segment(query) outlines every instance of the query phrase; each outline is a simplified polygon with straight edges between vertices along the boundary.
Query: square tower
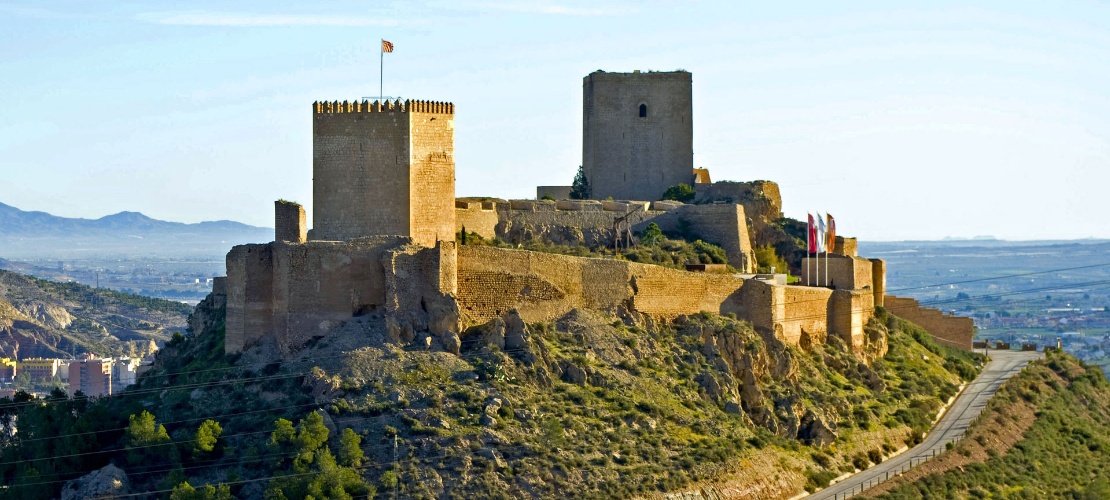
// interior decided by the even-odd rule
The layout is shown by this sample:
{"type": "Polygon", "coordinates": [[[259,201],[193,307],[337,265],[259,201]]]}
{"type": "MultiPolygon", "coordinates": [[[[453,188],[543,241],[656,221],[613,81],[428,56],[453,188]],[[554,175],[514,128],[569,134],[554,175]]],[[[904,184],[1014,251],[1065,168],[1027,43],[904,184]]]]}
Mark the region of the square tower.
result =
{"type": "Polygon", "coordinates": [[[634,73],[611,73],[597,71],[586,76],[583,83],[583,170],[595,199],[658,200],[668,188],[680,183],[693,184],[692,119],[692,75],[687,71],[634,73]]]}
{"type": "Polygon", "coordinates": [[[454,241],[455,227],[455,186],[453,148],[454,106],[449,103],[399,100],[384,102],[317,102],[313,104],[313,239],[341,241],[372,235],[397,235],[410,237],[421,246],[434,247],[437,240],[454,241]]]}

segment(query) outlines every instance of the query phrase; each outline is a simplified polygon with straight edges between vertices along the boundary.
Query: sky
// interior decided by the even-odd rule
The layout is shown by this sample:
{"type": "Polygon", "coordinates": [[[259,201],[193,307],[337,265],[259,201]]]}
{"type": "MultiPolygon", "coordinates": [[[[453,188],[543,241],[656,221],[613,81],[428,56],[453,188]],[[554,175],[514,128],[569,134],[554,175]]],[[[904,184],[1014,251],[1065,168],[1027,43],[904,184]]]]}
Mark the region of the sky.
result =
{"type": "Polygon", "coordinates": [[[456,195],[534,198],[536,185],[569,185],[581,161],[582,78],[593,71],[689,70],[693,77],[694,165],[709,169],[714,180],[773,180],[781,186],[785,216],[804,219],[807,212],[833,213],[840,233],[873,241],[987,236],[1010,239],[1110,238],[1110,217],[1105,216],[1110,165],[1110,3],[1103,1],[1033,2],[790,2],[622,1],[240,2],[71,1],[0,2],[0,203],[71,217],[96,218],[121,211],[138,211],[159,219],[186,222],[226,219],[273,227],[273,199],[301,201],[311,213],[311,102],[378,96],[381,77],[385,96],[455,102],[456,195]],[[396,50],[380,59],[380,39],[392,41],[396,50]]]}

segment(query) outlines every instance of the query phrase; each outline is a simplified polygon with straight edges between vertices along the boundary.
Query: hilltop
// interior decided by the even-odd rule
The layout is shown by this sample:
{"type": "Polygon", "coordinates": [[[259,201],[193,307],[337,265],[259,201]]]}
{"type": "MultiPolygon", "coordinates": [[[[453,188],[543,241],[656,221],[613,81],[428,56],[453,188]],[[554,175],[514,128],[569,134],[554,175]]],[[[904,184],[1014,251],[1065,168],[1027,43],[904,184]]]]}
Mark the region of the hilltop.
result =
{"type": "Polygon", "coordinates": [[[55,216],[45,212],[23,210],[0,203],[0,245],[6,258],[38,258],[118,254],[153,256],[220,255],[231,245],[255,241],[267,241],[272,238],[272,230],[225,220],[188,224],[154,219],[137,212],[122,212],[97,219],[69,218],[55,216]]]}
{"type": "Polygon", "coordinates": [[[881,311],[869,324],[866,350],[857,356],[834,336],[806,351],[758,333],[746,322],[706,312],[662,323],[628,311],[574,311],[555,322],[526,324],[513,313],[464,332],[458,355],[391,340],[384,316],[372,314],[346,322],[336,335],[314,341],[285,363],[268,362],[273,343],[225,356],[223,342],[223,311],[208,300],[199,306],[190,323],[199,329],[159,350],[154,368],[123,394],[84,406],[42,433],[65,434],[68,425],[92,426],[98,438],[66,451],[101,450],[76,464],[60,459],[16,464],[13,460],[58,455],[57,448],[9,447],[2,476],[19,493],[34,463],[35,476],[55,486],[113,462],[127,474],[133,491],[166,490],[182,484],[226,484],[234,495],[256,499],[279,489],[292,499],[327,484],[340,485],[347,493],[397,492],[409,498],[477,498],[551,497],[570,490],[583,498],[657,497],[663,493],[781,498],[823,486],[830,480],[917,442],[939,409],[978,368],[981,358],[936,345],[923,330],[881,311]],[[117,424],[146,410],[153,430],[164,424],[166,438],[141,446],[117,424]],[[216,421],[223,435],[208,452],[191,451],[200,421],[216,421]]]}
{"type": "Polygon", "coordinates": [[[143,356],[154,350],[154,344],[167,342],[175,331],[184,331],[190,308],[181,303],[100,289],[74,283],[56,283],[0,269],[0,357],[22,358],[37,357],[67,357],[84,352],[93,352],[103,355],[120,355],[143,356]]]}

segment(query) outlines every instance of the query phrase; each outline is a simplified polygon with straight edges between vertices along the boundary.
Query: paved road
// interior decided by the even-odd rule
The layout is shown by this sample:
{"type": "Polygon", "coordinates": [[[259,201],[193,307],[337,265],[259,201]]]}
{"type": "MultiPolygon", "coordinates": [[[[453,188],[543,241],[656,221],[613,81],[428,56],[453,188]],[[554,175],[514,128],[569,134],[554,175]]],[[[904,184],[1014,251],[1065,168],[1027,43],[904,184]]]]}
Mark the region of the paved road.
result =
{"type": "Polygon", "coordinates": [[[963,435],[969,425],[981,412],[989,400],[1006,380],[1019,372],[1030,361],[1044,356],[1040,352],[996,351],[992,350],[990,354],[992,359],[986,366],[978,378],[968,385],[921,444],[874,467],[854,475],[836,484],[811,495],[806,499],[843,499],[896,475],[904,469],[908,469],[945,450],[945,444],[963,435]]]}

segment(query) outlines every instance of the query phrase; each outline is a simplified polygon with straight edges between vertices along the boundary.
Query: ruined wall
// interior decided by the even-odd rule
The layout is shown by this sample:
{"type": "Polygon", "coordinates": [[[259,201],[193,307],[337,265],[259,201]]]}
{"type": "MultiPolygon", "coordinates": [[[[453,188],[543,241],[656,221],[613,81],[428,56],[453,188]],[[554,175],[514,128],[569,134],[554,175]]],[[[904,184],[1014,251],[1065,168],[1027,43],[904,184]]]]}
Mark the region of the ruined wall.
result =
{"type": "Polygon", "coordinates": [[[972,350],[972,338],[974,334],[974,324],[971,318],[954,316],[935,309],[921,307],[917,300],[886,295],[884,299],[885,307],[890,313],[919,325],[929,333],[938,343],[966,350],[972,350]]]}
{"type": "Polygon", "coordinates": [[[496,227],[499,221],[498,213],[493,202],[477,202],[455,201],[455,214],[456,232],[461,231],[464,227],[467,232],[474,232],[486,239],[497,238],[496,227]]]}
{"type": "Polygon", "coordinates": [[[659,217],[659,225],[665,231],[679,231],[685,227],[691,234],[707,242],[721,246],[726,252],[729,262],[742,273],[752,273],[756,271],[757,266],[748,229],[744,206],[732,204],[712,204],[710,205],[684,205],[659,217]]]}
{"type": "Polygon", "coordinates": [[[546,196],[558,200],[569,199],[574,186],[537,186],[537,199],[542,199],[546,196]]]}
{"type": "MultiPolygon", "coordinates": [[[[593,246],[607,246],[612,242],[614,222],[617,218],[625,215],[634,207],[650,206],[651,210],[634,210],[629,217],[633,232],[639,234],[653,221],[666,233],[687,233],[687,236],[718,245],[724,249],[730,264],[741,272],[752,273],[757,267],[743,207],[735,204],[694,205],[660,202],[608,202],[566,200],[556,201],[511,200],[506,206],[499,206],[496,214],[497,220],[491,235],[516,245],[534,239],[556,244],[593,246]]],[[[472,203],[465,209],[456,209],[458,230],[465,224],[468,231],[488,231],[491,213],[476,209],[472,203]]],[[[492,237],[480,232],[485,237],[492,237]]]]}
{"type": "Polygon", "coordinates": [[[300,347],[311,338],[323,336],[332,328],[355,315],[372,311],[385,305],[385,288],[383,267],[380,261],[383,252],[388,248],[404,244],[410,240],[398,237],[373,237],[340,242],[315,241],[304,244],[273,243],[273,332],[283,352],[300,347]]]}
{"type": "Polygon", "coordinates": [[[826,282],[830,288],[848,290],[859,290],[864,289],[871,290],[874,284],[873,275],[873,263],[867,259],[831,254],[826,258],[825,253],[813,258],[803,258],[800,283],[815,286],[825,286],[826,282]]]}
{"type": "Polygon", "coordinates": [[[227,307],[225,352],[237,352],[257,342],[264,336],[273,336],[279,349],[283,354],[299,348],[314,337],[323,337],[338,324],[355,316],[379,310],[411,329],[426,329],[433,325],[457,324],[457,314],[443,322],[432,314],[451,310],[453,306],[444,306],[444,299],[457,291],[455,242],[440,242],[434,249],[413,244],[411,239],[397,236],[375,236],[342,241],[312,241],[302,244],[278,242],[262,245],[245,245],[234,247],[227,257],[227,307]]]}
{"type": "Polygon", "coordinates": [[[286,241],[296,243],[304,243],[307,239],[307,232],[306,215],[302,205],[292,202],[278,199],[275,203],[275,241],[286,241]]]}
{"type": "Polygon", "coordinates": [[[864,328],[875,312],[874,294],[867,290],[835,290],[829,305],[829,318],[830,330],[841,338],[855,352],[861,352],[864,346],[865,335],[864,328]]]}
{"type": "Polygon", "coordinates": [[[590,184],[593,198],[657,200],[670,187],[678,183],[693,183],[692,114],[692,78],[689,72],[608,73],[598,70],[583,78],[583,171],[590,184]],[[641,105],[645,116],[641,116],[641,105]]]}
{"type": "Polygon", "coordinates": [[[238,352],[246,345],[254,342],[272,330],[273,310],[272,286],[273,282],[271,245],[267,244],[254,244],[234,246],[226,256],[227,286],[227,301],[225,327],[225,352],[238,352]]]}
{"type": "Polygon", "coordinates": [[[719,313],[740,311],[738,291],[746,281],[732,276],[688,272],[610,259],[594,259],[480,246],[459,246],[459,302],[461,311],[470,321],[480,323],[502,315],[515,307],[526,321],[549,321],[557,318],[574,308],[602,309],[623,306],[648,314],[665,317],[708,311],[719,313]]]}
{"type": "Polygon", "coordinates": [[[886,289],[886,272],[885,261],[881,259],[869,259],[872,265],[872,287],[874,306],[884,306],[884,302],[886,289]]]}
{"type": "Polygon", "coordinates": [[[411,236],[418,244],[433,247],[436,239],[454,240],[454,214],[453,104],[421,101],[392,102],[318,102],[313,104],[313,238],[320,240],[343,240],[372,235],[394,235],[411,236]]]}

